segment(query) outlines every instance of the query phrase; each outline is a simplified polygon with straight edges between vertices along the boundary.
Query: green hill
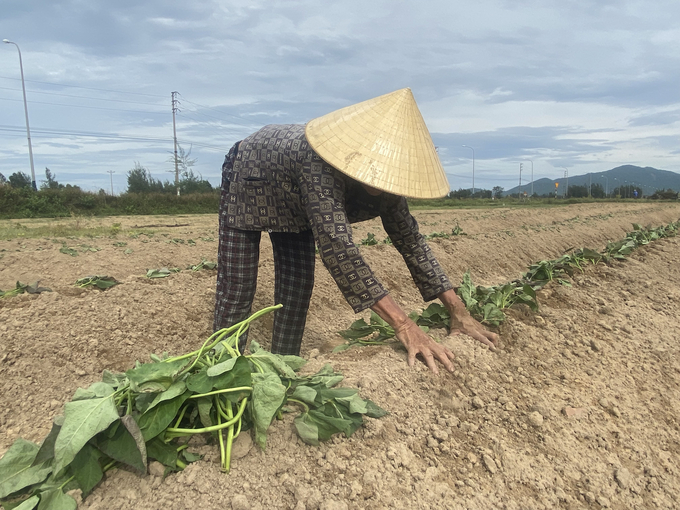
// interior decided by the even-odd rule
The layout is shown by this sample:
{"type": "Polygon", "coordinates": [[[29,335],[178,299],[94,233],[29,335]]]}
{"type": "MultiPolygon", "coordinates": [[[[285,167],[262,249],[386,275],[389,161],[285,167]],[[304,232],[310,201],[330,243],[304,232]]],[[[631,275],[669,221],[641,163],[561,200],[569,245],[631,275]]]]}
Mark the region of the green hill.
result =
{"type": "MultiPolygon", "coordinates": [[[[649,195],[660,189],[671,189],[677,192],[680,191],[680,174],[675,172],[657,169],[650,167],[640,167],[632,165],[625,165],[605,171],[573,176],[569,176],[568,181],[569,186],[586,186],[600,184],[602,188],[611,193],[617,187],[631,185],[641,190],[644,195],[649,195]]],[[[558,196],[563,194],[567,184],[567,179],[561,178],[553,180],[542,178],[533,182],[534,193],[544,195],[555,191],[555,183],[558,182],[558,196]]],[[[504,195],[519,193],[519,185],[511,189],[504,191],[504,195]]],[[[522,192],[530,192],[532,183],[528,182],[522,184],[522,192]]]]}

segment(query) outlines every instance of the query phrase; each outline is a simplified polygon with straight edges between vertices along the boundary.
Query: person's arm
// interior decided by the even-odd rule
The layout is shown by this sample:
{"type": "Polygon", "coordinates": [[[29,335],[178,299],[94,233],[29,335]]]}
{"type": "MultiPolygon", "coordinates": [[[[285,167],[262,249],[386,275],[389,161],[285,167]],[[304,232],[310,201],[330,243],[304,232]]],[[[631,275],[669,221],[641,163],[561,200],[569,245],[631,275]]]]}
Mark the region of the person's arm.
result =
{"type": "Polygon", "coordinates": [[[454,357],[453,353],[446,347],[437,343],[417,326],[397,304],[390,295],[387,295],[374,304],[371,309],[390,325],[394,329],[397,339],[401,341],[408,353],[408,366],[414,366],[417,355],[421,355],[429,369],[437,375],[438,369],[434,359],[439,360],[449,372],[454,372],[454,367],[452,361],[454,357]]]}
{"type": "Polygon", "coordinates": [[[499,339],[498,335],[488,330],[470,315],[463,302],[453,289],[440,293],[438,297],[449,311],[451,317],[450,322],[450,335],[456,335],[463,333],[483,343],[493,350],[497,347],[499,339]]]}
{"type": "Polygon", "coordinates": [[[469,315],[464,304],[456,294],[446,275],[419,231],[417,222],[408,209],[407,201],[397,197],[392,197],[385,200],[381,213],[384,228],[403,257],[424,300],[429,301],[436,297],[440,299],[451,315],[450,334],[455,335],[465,333],[495,350],[499,339],[498,335],[489,331],[481,324],[469,315]]]}

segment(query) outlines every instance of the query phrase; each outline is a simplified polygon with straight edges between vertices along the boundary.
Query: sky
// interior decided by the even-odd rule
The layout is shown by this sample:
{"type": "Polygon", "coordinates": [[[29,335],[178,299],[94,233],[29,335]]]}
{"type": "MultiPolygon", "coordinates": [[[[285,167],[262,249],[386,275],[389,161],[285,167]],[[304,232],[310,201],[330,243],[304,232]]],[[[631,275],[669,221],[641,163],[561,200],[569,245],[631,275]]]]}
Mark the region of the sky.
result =
{"type": "MultiPolygon", "coordinates": [[[[119,194],[127,189],[126,173],[139,163],[157,180],[174,180],[171,92],[178,91],[177,142],[197,160],[192,170],[218,187],[223,158],[232,144],[267,124],[303,123],[334,110],[410,86],[434,141],[452,189],[502,187],[507,190],[519,184],[522,163],[522,184],[545,177],[552,179],[603,171],[626,164],[680,172],[680,3],[676,0],[481,0],[462,2],[457,0],[289,1],[205,0],[193,2],[174,0],[2,0],[0,36],[19,45],[23,64],[36,178],[39,186],[48,167],[59,182],[119,194]]],[[[0,172],[6,177],[18,171],[31,175],[17,46],[0,43],[0,172]]]]}

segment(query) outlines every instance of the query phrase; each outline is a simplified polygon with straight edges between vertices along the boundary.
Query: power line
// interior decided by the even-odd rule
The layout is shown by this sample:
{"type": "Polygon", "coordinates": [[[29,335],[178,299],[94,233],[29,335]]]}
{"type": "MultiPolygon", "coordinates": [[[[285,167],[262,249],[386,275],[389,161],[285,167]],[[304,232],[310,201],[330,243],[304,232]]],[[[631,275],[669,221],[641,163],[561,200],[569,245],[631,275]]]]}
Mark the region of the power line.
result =
{"type": "MultiPolygon", "coordinates": [[[[35,83],[51,85],[61,87],[75,88],[108,92],[112,92],[121,94],[125,94],[145,96],[152,97],[160,98],[164,98],[166,97],[158,94],[150,94],[144,93],[115,90],[81,86],[71,85],[59,83],[39,81],[33,80],[25,80],[25,82],[30,83],[35,83]]],[[[21,81],[17,78],[0,76],[1,79],[5,79],[17,81],[21,81]]]]}
{"type": "MultiPolygon", "coordinates": [[[[143,102],[123,100],[113,99],[100,98],[77,95],[66,94],[51,92],[47,92],[29,89],[28,91],[34,94],[54,95],[55,96],[76,98],[79,99],[87,99],[99,101],[116,102],[134,104],[146,105],[153,106],[164,107],[166,106],[155,103],[143,102]]],[[[7,87],[0,87],[0,90],[7,90],[18,91],[18,89],[7,87]]]]}
{"type": "MultiPolygon", "coordinates": [[[[48,135],[80,137],[85,137],[109,139],[116,139],[132,141],[157,142],[171,142],[173,138],[149,137],[138,137],[125,135],[101,133],[60,130],[41,129],[39,128],[31,130],[39,134],[48,135]]],[[[13,126],[4,126],[0,125],[0,131],[15,132],[21,128],[13,126]]]]}
{"type": "MultiPolygon", "coordinates": [[[[39,135],[49,135],[68,137],[77,137],[94,138],[109,139],[125,141],[154,142],[170,143],[174,140],[172,138],[152,137],[139,137],[126,135],[75,131],[60,130],[38,129],[33,128],[31,131],[39,135]]],[[[222,152],[228,152],[228,148],[196,142],[184,139],[177,140],[183,145],[191,145],[222,152]]],[[[21,133],[23,128],[16,126],[10,126],[0,125],[0,131],[11,133],[21,133]]],[[[39,136],[39,138],[48,138],[44,136],[39,136]]]]}
{"type": "MultiPolygon", "coordinates": [[[[211,107],[209,106],[203,105],[190,101],[185,98],[180,94],[185,103],[188,103],[198,107],[207,109],[214,110],[225,115],[235,118],[239,120],[243,120],[242,118],[233,114],[227,113],[220,110],[215,107],[211,107]]],[[[250,127],[249,125],[241,124],[245,127],[250,127]]],[[[224,120],[222,119],[218,119],[215,117],[218,120],[224,120]]],[[[205,114],[203,115],[210,116],[206,114],[205,114]]]]}
{"type": "MultiPolygon", "coordinates": [[[[53,106],[57,106],[73,108],[78,108],[91,109],[111,111],[123,112],[136,113],[151,114],[162,115],[167,115],[167,113],[163,112],[144,111],[134,110],[120,109],[100,107],[82,105],[72,104],[63,104],[29,100],[28,103],[35,104],[41,104],[53,106]]],[[[22,100],[6,98],[0,97],[0,100],[18,102],[22,102],[22,100]]]]}

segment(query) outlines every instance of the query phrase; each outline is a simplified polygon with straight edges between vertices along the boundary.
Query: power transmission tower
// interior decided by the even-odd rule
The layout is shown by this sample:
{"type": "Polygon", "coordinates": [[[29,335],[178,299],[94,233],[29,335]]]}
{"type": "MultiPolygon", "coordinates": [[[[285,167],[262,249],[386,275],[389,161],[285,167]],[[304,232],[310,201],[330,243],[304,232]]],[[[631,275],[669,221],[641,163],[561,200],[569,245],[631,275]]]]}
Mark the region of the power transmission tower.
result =
{"type": "Polygon", "coordinates": [[[172,103],[173,125],[174,151],[175,175],[175,184],[178,197],[180,195],[179,180],[178,155],[177,147],[176,126],[176,112],[180,111],[178,107],[179,105],[179,100],[175,99],[178,92],[174,91],[171,93],[172,103]]]}
{"type": "Polygon", "coordinates": [[[112,170],[109,170],[106,172],[110,174],[111,186],[111,196],[115,195],[114,194],[113,187],[112,174],[116,172],[112,170]]]}

